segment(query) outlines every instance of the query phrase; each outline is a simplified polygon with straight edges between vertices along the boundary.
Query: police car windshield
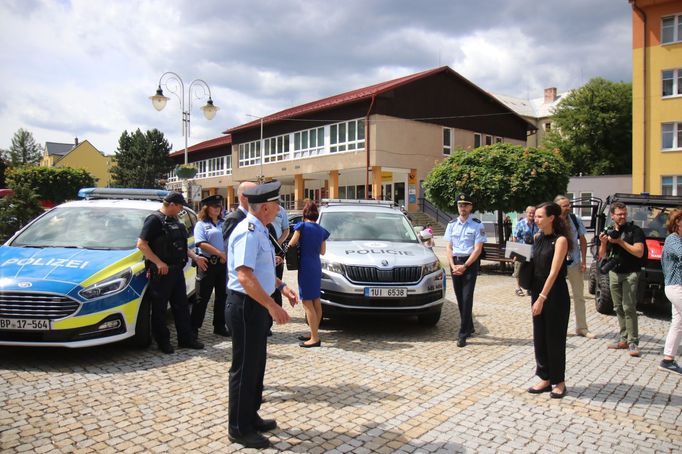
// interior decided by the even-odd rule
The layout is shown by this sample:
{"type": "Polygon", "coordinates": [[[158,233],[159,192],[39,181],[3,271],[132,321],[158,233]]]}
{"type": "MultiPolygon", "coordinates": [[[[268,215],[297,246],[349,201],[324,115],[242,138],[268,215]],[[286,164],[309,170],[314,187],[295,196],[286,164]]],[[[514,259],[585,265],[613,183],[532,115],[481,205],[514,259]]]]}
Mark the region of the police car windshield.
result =
{"type": "Polygon", "coordinates": [[[398,213],[368,212],[323,212],[320,216],[319,224],[331,233],[327,241],[360,241],[377,240],[391,242],[418,242],[415,232],[410,223],[404,215],[398,213]]]}
{"type": "Polygon", "coordinates": [[[145,218],[150,214],[149,210],[125,208],[87,207],[57,207],[49,212],[32,224],[10,244],[16,247],[61,247],[108,250],[120,249],[125,250],[134,248],[145,218]]]}

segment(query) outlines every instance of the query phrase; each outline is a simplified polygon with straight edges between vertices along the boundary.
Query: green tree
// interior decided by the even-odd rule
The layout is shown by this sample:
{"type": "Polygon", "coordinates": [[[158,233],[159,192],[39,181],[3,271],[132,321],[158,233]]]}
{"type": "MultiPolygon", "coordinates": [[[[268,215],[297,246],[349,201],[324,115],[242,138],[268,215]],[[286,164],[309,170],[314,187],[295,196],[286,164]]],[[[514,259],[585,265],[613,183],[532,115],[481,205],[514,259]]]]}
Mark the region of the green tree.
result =
{"type": "Polygon", "coordinates": [[[5,176],[7,169],[7,164],[2,156],[1,152],[0,154],[0,188],[5,188],[5,176]]]}
{"type": "Polygon", "coordinates": [[[78,190],[84,187],[93,187],[96,183],[96,179],[85,170],[66,167],[49,167],[25,166],[11,169],[8,173],[7,178],[7,183],[10,188],[14,189],[20,186],[27,186],[35,190],[41,199],[48,200],[58,203],[77,198],[78,190]]]}
{"type": "Polygon", "coordinates": [[[571,175],[631,174],[632,168],[632,83],[612,82],[602,78],[594,78],[582,87],[573,91],[558,104],[553,117],[554,129],[547,134],[544,145],[549,148],[558,148],[571,166],[571,175]]]}
{"type": "Polygon", "coordinates": [[[115,186],[124,187],[147,188],[161,188],[160,180],[166,179],[168,173],[174,168],[174,164],[169,155],[171,148],[170,144],[164,137],[163,133],[156,129],[142,133],[138,128],[134,133],[130,134],[125,130],[119,139],[119,145],[114,158],[115,165],[112,169],[113,182],[115,186]]]}
{"type": "Polygon", "coordinates": [[[39,202],[39,196],[29,185],[18,185],[13,188],[15,194],[0,199],[0,241],[4,242],[7,239],[33,219],[43,212],[39,202]]]}
{"type": "Polygon", "coordinates": [[[565,192],[569,178],[568,165],[559,152],[508,144],[500,143],[469,151],[459,149],[435,166],[423,182],[427,199],[441,209],[450,212],[457,212],[456,201],[457,194],[463,192],[468,194],[472,197],[475,209],[482,212],[498,211],[498,237],[503,239],[502,224],[502,211],[523,211],[526,206],[552,200],[556,194],[565,192]]]}
{"type": "Polygon", "coordinates": [[[7,152],[7,156],[12,166],[37,163],[41,158],[41,148],[36,142],[31,132],[20,128],[14,135],[11,141],[11,146],[7,152]]]}

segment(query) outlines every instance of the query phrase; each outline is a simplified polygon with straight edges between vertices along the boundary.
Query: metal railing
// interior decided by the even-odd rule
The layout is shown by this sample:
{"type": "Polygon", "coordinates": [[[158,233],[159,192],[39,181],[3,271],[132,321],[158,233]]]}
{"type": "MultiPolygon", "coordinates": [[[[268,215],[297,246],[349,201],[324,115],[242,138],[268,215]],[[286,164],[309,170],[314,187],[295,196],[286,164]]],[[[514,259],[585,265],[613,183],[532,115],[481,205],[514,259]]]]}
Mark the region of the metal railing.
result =
{"type": "Polygon", "coordinates": [[[420,196],[419,201],[420,210],[429,216],[433,219],[440,224],[444,226],[448,224],[450,220],[456,217],[456,215],[443,211],[437,208],[430,202],[424,198],[420,196]]]}

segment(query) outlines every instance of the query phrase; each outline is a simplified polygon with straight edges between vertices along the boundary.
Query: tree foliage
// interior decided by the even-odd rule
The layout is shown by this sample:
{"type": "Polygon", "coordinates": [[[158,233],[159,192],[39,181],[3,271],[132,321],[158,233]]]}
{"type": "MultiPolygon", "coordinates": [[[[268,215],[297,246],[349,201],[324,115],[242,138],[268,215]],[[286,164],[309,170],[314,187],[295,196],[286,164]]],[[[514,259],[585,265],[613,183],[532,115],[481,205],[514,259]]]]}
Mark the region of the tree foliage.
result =
{"type": "Polygon", "coordinates": [[[92,187],[96,184],[96,180],[91,174],[84,170],[67,167],[48,167],[24,166],[11,169],[8,173],[7,179],[8,186],[16,191],[16,187],[25,186],[33,189],[42,200],[50,200],[56,203],[61,203],[67,200],[76,199],[79,188],[88,187],[92,187]]]}
{"type": "Polygon", "coordinates": [[[571,175],[631,174],[632,168],[632,89],[630,83],[612,82],[602,78],[595,78],[580,88],[573,91],[558,104],[553,117],[553,123],[556,127],[546,135],[545,144],[548,148],[558,148],[566,160],[571,164],[571,175]]]}
{"type": "Polygon", "coordinates": [[[156,129],[142,133],[138,128],[134,133],[130,134],[125,130],[119,139],[119,145],[114,158],[115,165],[112,169],[112,173],[114,185],[120,187],[157,188],[161,187],[160,180],[164,180],[169,172],[174,168],[174,164],[169,155],[171,148],[170,144],[164,137],[163,133],[156,129]]]}
{"type": "Polygon", "coordinates": [[[558,152],[509,144],[500,143],[481,147],[470,151],[456,150],[448,157],[435,166],[426,178],[424,184],[427,198],[439,208],[449,212],[456,212],[456,195],[463,192],[473,197],[474,209],[483,212],[498,211],[523,211],[526,206],[552,200],[555,195],[565,192],[569,180],[568,165],[558,152]]]}
{"type": "Polygon", "coordinates": [[[0,155],[0,188],[5,188],[5,175],[8,167],[6,161],[0,155]]]}
{"type": "Polygon", "coordinates": [[[0,241],[4,241],[7,239],[33,219],[43,212],[39,202],[39,196],[30,186],[23,184],[13,187],[15,194],[0,199],[0,241]]]}
{"type": "Polygon", "coordinates": [[[6,151],[6,157],[13,166],[37,163],[41,158],[41,147],[36,143],[32,133],[22,128],[20,128],[12,137],[10,149],[6,151]]]}

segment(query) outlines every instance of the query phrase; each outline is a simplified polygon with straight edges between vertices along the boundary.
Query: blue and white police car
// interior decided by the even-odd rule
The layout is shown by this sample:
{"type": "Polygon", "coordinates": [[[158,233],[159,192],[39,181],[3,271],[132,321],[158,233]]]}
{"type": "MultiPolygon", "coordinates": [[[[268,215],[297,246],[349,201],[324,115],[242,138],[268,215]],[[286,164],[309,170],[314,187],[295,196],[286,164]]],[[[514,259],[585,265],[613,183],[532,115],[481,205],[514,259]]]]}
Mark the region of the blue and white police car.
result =
{"type": "MultiPolygon", "coordinates": [[[[85,347],[120,341],[126,339],[134,346],[145,347],[151,343],[150,304],[145,295],[148,285],[142,253],[135,246],[145,218],[159,207],[168,190],[89,188],[79,191],[80,200],[64,203],[41,215],[18,232],[0,247],[0,345],[29,346],[85,347]]],[[[188,208],[178,215],[190,234],[189,247],[194,246],[192,234],[197,215],[188,208]]],[[[188,262],[185,272],[188,293],[193,296],[196,271],[188,262]]]]}

